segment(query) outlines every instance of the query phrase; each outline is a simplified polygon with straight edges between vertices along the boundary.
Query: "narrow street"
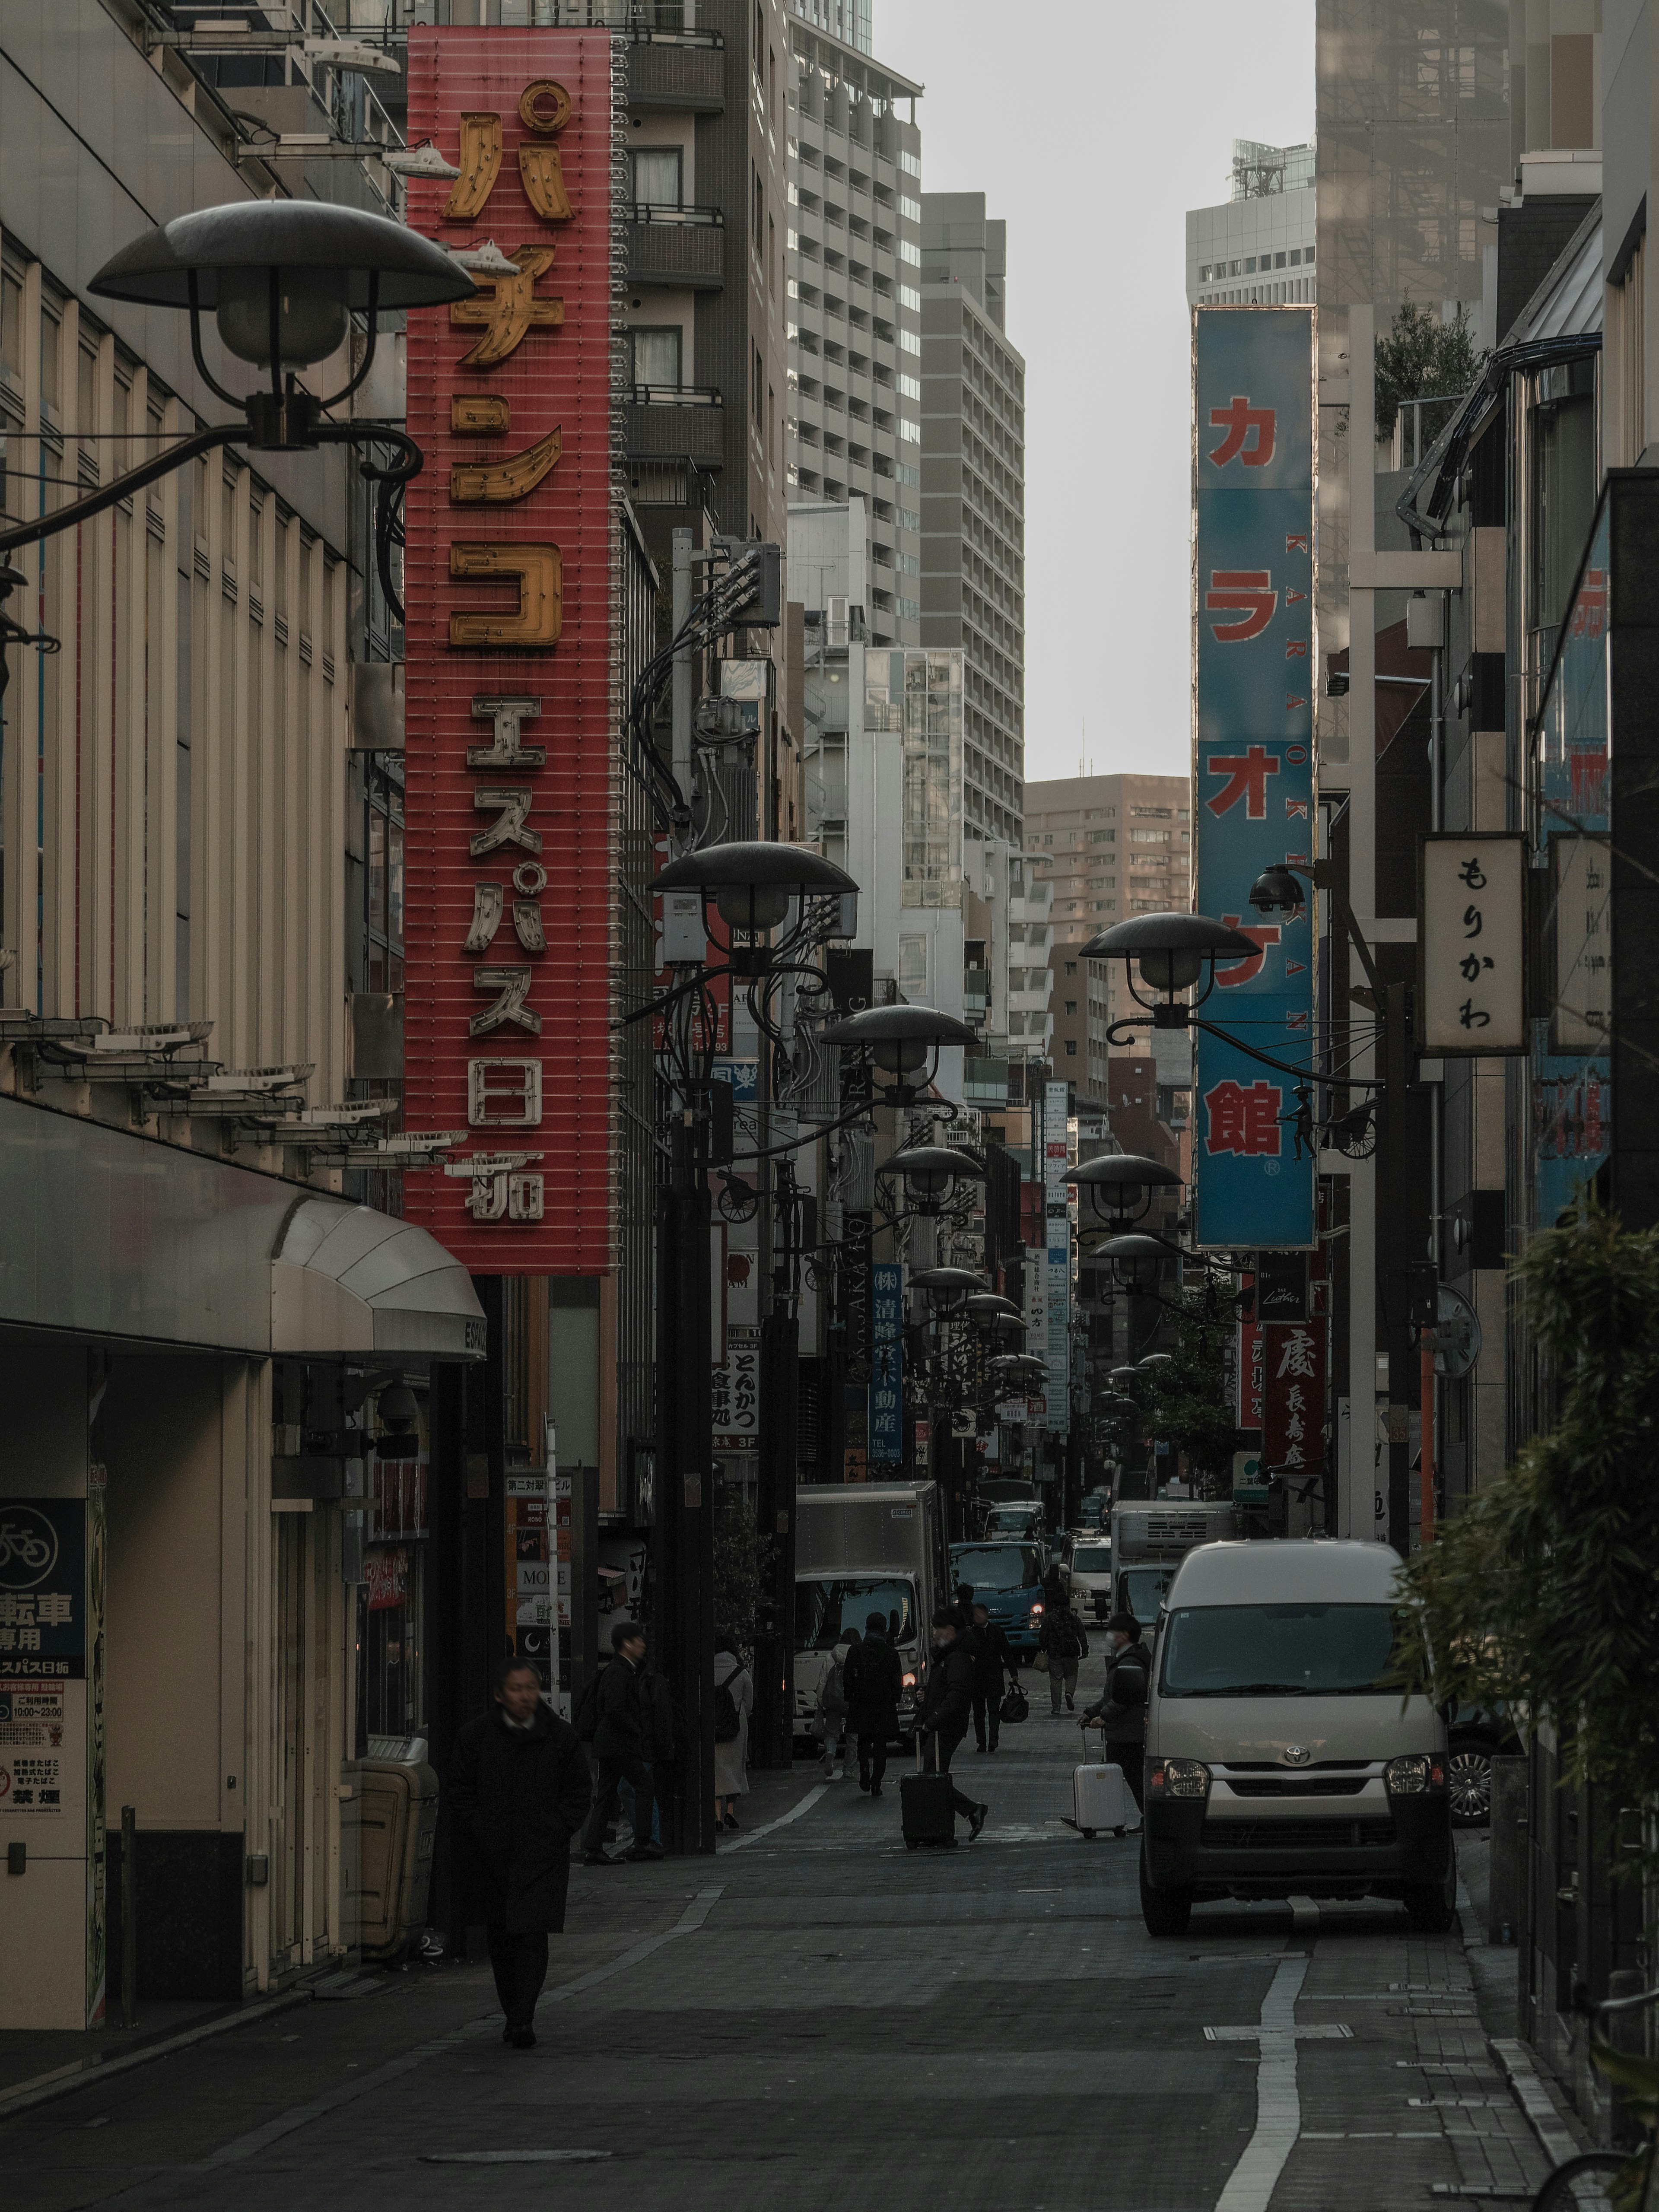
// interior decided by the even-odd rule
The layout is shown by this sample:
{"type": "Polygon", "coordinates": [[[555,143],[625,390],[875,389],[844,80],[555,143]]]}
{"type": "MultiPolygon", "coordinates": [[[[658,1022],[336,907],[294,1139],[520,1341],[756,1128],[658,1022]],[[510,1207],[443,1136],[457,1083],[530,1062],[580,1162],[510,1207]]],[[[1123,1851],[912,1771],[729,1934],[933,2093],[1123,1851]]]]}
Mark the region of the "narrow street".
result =
{"type": "MultiPolygon", "coordinates": [[[[1085,1841],[1066,1825],[1076,1727],[1048,1717],[1046,1682],[1028,1675],[1033,1713],[993,1758],[958,1755],[966,1787],[993,1807],[982,1839],[950,1852],[904,1849],[895,1771],[878,1804],[803,1762],[791,1777],[757,1777],[743,1835],[710,1861],[574,1873],[570,1915],[527,2054],[504,2049],[486,1967],[364,1977],[350,2002],[306,2002],[1,2122],[9,2206],[40,2212],[94,2205],[266,2208],[542,2203],[552,2183],[561,2206],[689,2212],[744,2203],[839,2212],[878,2191],[983,2212],[1133,2212],[1428,2206],[1443,2197],[1528,2197],[1547,2163],[1486,2038],[1462,1942],[1413,1936],[1391,1907],[1201,1905],[1182,1942],[1152,1942],[1139,1919],[1133,1839],[1085,1841]]],[[[1492,1954],[1513,1985],[1513,1951],[1492,1954]]],[[[1078,1704],[1100,1670],[1085,1662],[1078,1704]]]]}

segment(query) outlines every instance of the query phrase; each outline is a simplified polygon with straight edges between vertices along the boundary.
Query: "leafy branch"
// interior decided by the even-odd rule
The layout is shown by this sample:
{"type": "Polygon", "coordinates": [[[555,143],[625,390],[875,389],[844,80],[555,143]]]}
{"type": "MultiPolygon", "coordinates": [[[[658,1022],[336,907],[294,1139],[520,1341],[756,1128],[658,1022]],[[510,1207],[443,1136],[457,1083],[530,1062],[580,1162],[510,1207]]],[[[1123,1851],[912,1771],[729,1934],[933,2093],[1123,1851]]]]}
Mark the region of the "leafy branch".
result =
{"type": "MultiPolygon", "coordinates": [[[[1521,1725],[1550,1724],[1558,1740],[1564,1785],[1603,1789],[1617,1808],[1642,1806],[1659,1792],[1659,1715],[1651,1690],[1659,1675],[1659,1616],[1652,1582],[1659,1539],[1659,1229],[1631,1231],[1586,1203],[1576,1220],[1536,1237],[1513,1269],[1540,1361],[1540,1379],[1557,1391],[1559,1418],[1525,1445],[1512,1468],[1469,1504],[1404,1570],[1403,1679],[1441,1700],[1508,1704],[1521,1725]]],[[[1646,1863],[1635,1851],[1623,1863],[1646,1863]]]]}
{"type": "Polygon", "coordinates": [[[1377,442],[1390,439],[1401,404],[1419,398],[1455,398],[1470,390],[1480,375],[1487,356],[1475,348],[1467,306],[1460,306],[1455,320],[1447,324],[1407,301],[1399,309],[1389,336],[1377,341],[1375,351],[1375,409],[1377,442]]]}

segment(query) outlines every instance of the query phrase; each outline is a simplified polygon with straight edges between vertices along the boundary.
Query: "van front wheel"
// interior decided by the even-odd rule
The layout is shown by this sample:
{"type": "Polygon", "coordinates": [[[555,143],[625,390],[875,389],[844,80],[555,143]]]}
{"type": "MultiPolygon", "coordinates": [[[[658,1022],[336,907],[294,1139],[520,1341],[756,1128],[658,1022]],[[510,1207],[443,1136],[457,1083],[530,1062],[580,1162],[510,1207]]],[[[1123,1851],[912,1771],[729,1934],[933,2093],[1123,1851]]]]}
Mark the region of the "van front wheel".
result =
{"type": "Polygon", "coordinates": [[[1411,1928],[1416,1931],[1440,1936],[1451,1930],[1455,1915],[1455,1896],[1449,1899],[1444,1887],[1437,1884],[1411,1884],[1404,1886],[1403,1899],[1411,1928]]]}
{"type": "Polygon", "coordinates": [[[1149,1885],[1144,1849],[1139,1862],[1139,1893],[1144,1923],[1149,1935],[1158,1939],[1179,1939],[1187,1934],[1193,1899],[1190,1888],[1159,1890],[1149,1885]]]}

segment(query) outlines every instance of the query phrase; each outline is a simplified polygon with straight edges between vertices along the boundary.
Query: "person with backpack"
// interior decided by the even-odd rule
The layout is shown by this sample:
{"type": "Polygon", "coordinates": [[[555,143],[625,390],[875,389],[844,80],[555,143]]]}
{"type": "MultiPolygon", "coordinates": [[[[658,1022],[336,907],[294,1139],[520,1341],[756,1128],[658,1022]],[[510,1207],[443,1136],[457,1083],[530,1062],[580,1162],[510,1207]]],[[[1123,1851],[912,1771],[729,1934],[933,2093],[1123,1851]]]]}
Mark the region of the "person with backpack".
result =
{"type": "Polygon", "coordinates": [[[735,1632],[723,1629],[716,1633],[714,1667],[714,1707],[715,1751],[715,1820],[717,1828],[736,1830],[740,1826],[734,1812],[738,1796],[747,1794],[746,1762],[750,1719],[754,1700],[754,1681],[742,1658],[735,1632]]]}
{"type": "Polygon", "coordinates": [[[1060,1717],[1062,1693],[1067,1711],[1074,1711],[1074,1698],[1079,1660],[1088,1656],[1088,1643],[1081,1619],[1063,1599],[1055,1604],[1045,1604],[1044,1616],[1039,1633],[1039,1650],[1047,1655],[1048,1675],[1051,1700],[1051,1717],[1060,1717]]]}
{"type": "Polygon", "coordinates": [[[880,1798],[889,1744],[898,1734],[897,1706],[902,1692],[902,1667],[888,1635],[888,1618],[880,1612],[870,1613],[862,1641],[849,1648],[842,1669],[850,1757],[854,1741],[856,1744],[860,1790],[880,1798]]]}
{"type": "MultiPolygon", "coordinates": [[[[847,1727],[848,1708],[843,1673],[849,1653],[859,1645],[860,1635],[855,1626],[846,1628],[831,1654],[830,1665],[821,1683],[815,1731],[821,1742],[820,1765],[826,1780],[834,1778],[836,1752],[847,1727]]],[[[848,1765],[844,1753],[842,1770],[844,1778],[848,1765]]]]}

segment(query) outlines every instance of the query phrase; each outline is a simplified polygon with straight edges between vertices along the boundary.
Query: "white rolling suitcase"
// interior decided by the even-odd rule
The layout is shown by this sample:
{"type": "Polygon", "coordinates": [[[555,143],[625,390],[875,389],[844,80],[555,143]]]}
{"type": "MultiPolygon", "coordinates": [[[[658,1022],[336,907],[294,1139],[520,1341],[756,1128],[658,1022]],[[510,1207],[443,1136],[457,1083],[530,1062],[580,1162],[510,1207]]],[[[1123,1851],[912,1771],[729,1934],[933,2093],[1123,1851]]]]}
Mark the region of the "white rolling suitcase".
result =
{"type": "Polygon", "coordinates": [[[1119,1838],[1124,1834],[1131,1819],[1131,1801],[1121,1767],[1108,1764],[1081,1764],[1073,1771],[1074,1814],[1070,1822],[1085,1839],[1092,1839],[1098,1831],[1109,1830],[1119,1838]]]}

